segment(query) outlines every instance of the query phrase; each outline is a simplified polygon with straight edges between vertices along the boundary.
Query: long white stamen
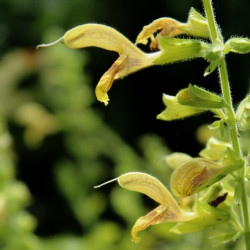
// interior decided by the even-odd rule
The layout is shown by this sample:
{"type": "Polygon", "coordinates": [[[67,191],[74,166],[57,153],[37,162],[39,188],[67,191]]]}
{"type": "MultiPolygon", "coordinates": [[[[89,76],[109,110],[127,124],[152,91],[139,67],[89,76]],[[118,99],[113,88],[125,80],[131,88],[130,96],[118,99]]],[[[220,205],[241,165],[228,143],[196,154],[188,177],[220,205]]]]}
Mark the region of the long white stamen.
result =
{"type": "Polygon", "coordinates": [[[63,41],[63,37],[62,37],[57,40],[53,42],[46,44],[41,44],[36,46],[36,49],[38,49],[42,47],[48,47],[63,41]]]}
{"type": "Polygon", "coordinates": [[[95,188],[99,188],[105,185],[118,180],[118,178],[117,178],[110,180],[99,185],[93,187],[95,188]]]}

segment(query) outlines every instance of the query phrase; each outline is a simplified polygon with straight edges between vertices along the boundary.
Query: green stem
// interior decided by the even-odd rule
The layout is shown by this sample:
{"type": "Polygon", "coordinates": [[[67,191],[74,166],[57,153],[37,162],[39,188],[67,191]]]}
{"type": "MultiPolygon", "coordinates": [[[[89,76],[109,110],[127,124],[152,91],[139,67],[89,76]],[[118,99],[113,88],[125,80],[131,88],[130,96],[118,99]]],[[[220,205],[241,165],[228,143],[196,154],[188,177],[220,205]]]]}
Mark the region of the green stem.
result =
{"type": "MultiPolygon", "coordinates": [[[[239,158],[243,159],[241,152],[239,141],[235,114],[233,109],[232,100],[230,92],[230,86],[228,76],[227,68],[225,58],[222,58],[219,63],[219,72],[222,94],[224,99],[227,104],[226,112],[228,120],[227,122],[230,133],[233,149],[239,158]]],[[[245,242],[246,250],[250,250],[250,220],[248,206],[248,199],[245,181],[244,179],[245,175],[244,168],[238,172],[238,177],[240,180],[241,192],[242,190],[241,205],[242,217],[244,224],[245,242]]],[[[205,9],[206,15],[208,21],[210,32],[212,42],[215,43],[217,39],[223,40],[220,34],[216,24],[213,10],[212,5],[210,0],[202,0],[205,9]]]]}

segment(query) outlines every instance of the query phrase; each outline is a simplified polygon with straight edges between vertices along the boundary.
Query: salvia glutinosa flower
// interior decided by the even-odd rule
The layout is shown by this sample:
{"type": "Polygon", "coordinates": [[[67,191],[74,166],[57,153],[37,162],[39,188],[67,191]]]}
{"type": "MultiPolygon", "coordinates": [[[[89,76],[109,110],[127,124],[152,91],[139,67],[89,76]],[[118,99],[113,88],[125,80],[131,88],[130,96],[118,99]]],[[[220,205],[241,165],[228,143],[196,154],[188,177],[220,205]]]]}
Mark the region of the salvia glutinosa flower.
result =
{"type": "Polygon", "coordinates": [[[208,225],[212,225],[229,219],[229,214],[222,210],[196,201],[193,211],[184,211],[179,205],[167,189],[159,180],[152,176],[144,173],[136,172],[131,172],[95,187],[97,188],[106,184],[117,180],[120,186],[126,189],[142,193],[159,203],[160,205],[144,216],[138,218],[133,227],[131,233],[133,241],[138,242],[141,240],[137,235],[138,233],[152,225],[174,222],[178,223],[170,230],[175,233],[184,233],[196,231],[201,229],[208,225]]]}
{"type": "Polygon", "coordinates": [[[47,44],[42,44],[37,46],[37,48],[50,46],[56,44],[60,42],[65,44],[68,48],[75,49],[89,47],[98,47],[106,50],[113,51],[117,52],[119,55],[118,59],[114,62],[112,66],[104,73],[96,87],[96,96],[98,100],[108,106],[109,98],[107,93],[112,85],[114,80],[122,78],[132,73],[147,67],[154,65],[154,61],[160,54],[160,52],[150,53],[145,53],[137,47],[118,31],[108,26],[99,24],[85,24],[76,27],[66,32],[63,37],[54,42],[47,44]]]}

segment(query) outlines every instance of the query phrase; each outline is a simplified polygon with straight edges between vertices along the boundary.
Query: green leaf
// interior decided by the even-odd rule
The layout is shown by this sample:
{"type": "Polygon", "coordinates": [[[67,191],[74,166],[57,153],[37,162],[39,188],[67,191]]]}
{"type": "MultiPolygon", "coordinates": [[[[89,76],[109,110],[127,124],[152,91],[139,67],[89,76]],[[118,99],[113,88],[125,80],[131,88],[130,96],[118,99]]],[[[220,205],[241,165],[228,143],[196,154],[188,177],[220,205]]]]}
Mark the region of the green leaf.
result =
{"type": "Polygon", "coordinates": [[[219,64],[215,62],[211,62],[207,68],[206,68],[203,76],[205,77],[209,75],[214,72],[218,65],[219,64]]]}
{"type": "Polygon", "coordinates": [[[217,120],[215,121],[211,124],[207,127],[212,130],[217,129],[221,128],[220,127],[220,120],[217,120]]]}
{"type": "Polygon", "coordinates": [[[180,119],[204,112],[205,110],[200,108],[182,105],[180,104],[175,96],[171,96],[169,95],[163,94],[163,101],[166,107],[166,109],[158,115],[157,114],[157,119],[168,121],[179,119],[180,119]]]}
{"type": "Polygon", "coordinates": [[[157,64],[162,64],[173,63],[173,62],[189,60],[195,58],[203,57],[204,53],[208,49],[209,45],[201,41],[192,39],[183,39],[171,38],[160,36],[159,37],[159,44],[162,52],[160,56],[152,63],[157,64]]]}
{"type": "Polygon", "coordinates": [[[238,53],[241,54],[245,54],[250,52],[250,39],[244,38],[233,38],[228,41],[227,41],[225,45],[224,52],[226,54],[230,52],[238,53]]]}
{"type": "Polygon", "coordinates": [[[188,88],[182,90],[177,94],[177,98],[180,103],[184,105],[186,105],[208,109],[216,109],[220,108],[225,107],[225,103],[222,97],[216,95],[203,89],[198,87],[191,84],[189,84],[188,88]]]}

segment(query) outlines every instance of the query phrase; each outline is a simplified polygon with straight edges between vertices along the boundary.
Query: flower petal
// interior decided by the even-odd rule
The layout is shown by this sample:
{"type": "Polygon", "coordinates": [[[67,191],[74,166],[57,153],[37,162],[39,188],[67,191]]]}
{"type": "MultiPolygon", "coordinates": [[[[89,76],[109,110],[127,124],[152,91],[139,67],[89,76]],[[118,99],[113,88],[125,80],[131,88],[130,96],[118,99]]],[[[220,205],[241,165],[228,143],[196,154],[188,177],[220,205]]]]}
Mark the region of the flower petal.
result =
{"type": "Polygon", "coordinates": [[[209,186],[225,176],[222,172],[221,168],[221,164],[213,161],[201,158],[194,158],[187,161],[179,167],[174,171],[171,177],[171,188],[174,195],[178,197],[182,197],[189,196],[209,186]]]}
{"type": "MultiPolygon", "coordinates": [[[[133,227],[131,233],[133,240],[136,243],[140,241],[140,239],[137,235],[137,233],[145,229],[151,225],[160,224],[167,216],[166,211],[167,213],[167,209],[165,206],[161,205],[159,206],[150,212],[146,215],[139,218],[138,218],[133,227]]],[[[173,216],[174,219],[175,215],[170,213],[170,216],[173,216]]]]}
{"type": "Polygon", "coordinates": [[[64,36],[64,42],[67,47],[72,48],[98,47],[103,49],[117,52],[121,54],[129,49],[141,51],[136,47],[123,35],[115,29],[111,27],[105,25],[99,24],[83,24],[85,25],[80,25],[66,32],[64,36]]]}
{"type": "Polygon", "coordinates": [[[165,223],[170,222],[180,222],[192,220],[194,218],[194,214],[192,213],[186,213],[180,210],[181,211],[176,211],[170,208],[163,205],[160,205],[146,215],[139,218],[135,223],[132,229],[131,234],[134,242],[136,242],[136,243],[140,241],[140,239],[137,235],[137,233],[143,230],[152,225],[165,223]]]}
{"type": "Polygon", "coordinates": [[[156,20],[155,20],[150,24],[146,26],[143,27],[143,29],[139,34],[136,40],[136,43],[145,44],[147,44],[148,39],[156,32],[160,30],[163,30],[163,32],[164,33],[160,34],[168,37],[172,37],[183,32],[179,30],[179,27],[183,24],[171,18],[160,18],[156,20]]]}
{"type": "Polygon", "coordinates": [[[98,100],[106,105],[108,105],[109,99],[107,92],[109,91],[112,85],[116,75],[120,70],[124,68],[127,62],[127,56],[126,54],[122,54],[104,74],[101,78],[96,87],[95,92],[97,99],[98,100]]]}
{"type": "Polygon", "coordinates": [[[120,186],[126,189],[142,193],[146,195],[154,200],[159,203],[163,205],[171,207],[176,210],[180,210],[179,206],[173,197],[166,188],[159,180],[152,176],[144,173],[136,172],[131,172],[126,174],[122,175],[118,178],[118,182],[120,186]]]}

